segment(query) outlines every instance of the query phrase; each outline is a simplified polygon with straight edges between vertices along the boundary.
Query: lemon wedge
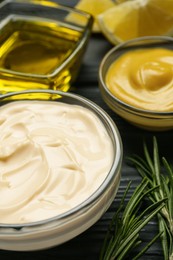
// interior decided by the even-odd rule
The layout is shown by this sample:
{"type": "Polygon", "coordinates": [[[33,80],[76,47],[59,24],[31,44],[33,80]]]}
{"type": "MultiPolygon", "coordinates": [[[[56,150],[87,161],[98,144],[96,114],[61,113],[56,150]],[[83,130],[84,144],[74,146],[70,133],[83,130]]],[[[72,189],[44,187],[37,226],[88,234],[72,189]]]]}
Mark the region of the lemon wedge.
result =
{"type": "MultiPolygon", "coordinates": [[[[97,22],[96,17],[100,14],[111,8],[115,6],[115,3],[111,0],[82,0],[80,1],[79,1],[75,7],[75,8],[85,12],[89,13],[94,17],[93,32],[100,32],[100,29],[97,22]]],[[[80,22],[79,20],[80,18],[76,15],[71,15],[70,19],[74,21],[79,22],[80,22]]],[[[82,19],[81,22],[82,24],[82,19]]]]}
{"type": "Polygon", "coordinates": [[[173,0],[130,0],[118,4],[106,11],[97,16],[98,25],[105,36],[112,44],[116,44],[128,40],[144,36],[159,35],[171,35],[173,32],[173,0]]]}

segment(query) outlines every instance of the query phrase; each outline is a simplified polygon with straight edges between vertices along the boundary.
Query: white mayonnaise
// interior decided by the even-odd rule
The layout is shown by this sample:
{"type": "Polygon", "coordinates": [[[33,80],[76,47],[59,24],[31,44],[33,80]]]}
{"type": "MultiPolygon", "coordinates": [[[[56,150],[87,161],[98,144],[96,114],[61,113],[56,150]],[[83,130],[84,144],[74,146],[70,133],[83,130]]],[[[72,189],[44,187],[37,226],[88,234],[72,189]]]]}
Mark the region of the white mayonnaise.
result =
{"type": "Polygon", "coordinates": [[[110,137],[102,123],[95,114],[84,107],[48,101],[16,101],[0,107],[0,223],[10,223],[15,224],[32,222],[50,218],[67,211],[78,205],[89,197],[102,183],[106,177],[111,167],[113,160],[113,149],[110,137]]]}

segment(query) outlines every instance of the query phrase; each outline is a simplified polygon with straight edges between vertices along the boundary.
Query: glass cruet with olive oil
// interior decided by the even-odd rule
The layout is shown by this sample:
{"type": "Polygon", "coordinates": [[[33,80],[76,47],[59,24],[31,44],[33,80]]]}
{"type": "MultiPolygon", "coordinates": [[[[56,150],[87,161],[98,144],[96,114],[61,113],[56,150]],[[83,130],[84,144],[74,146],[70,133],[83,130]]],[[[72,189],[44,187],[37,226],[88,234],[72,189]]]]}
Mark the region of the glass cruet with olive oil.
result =
{"type": "Polygon", "coordinates": [[[73,10],[74,9],[57,5],[54,6],[48,5],[49,1],[44,5],[38,4],[37,1],[29,1],[21,2],[17,0],[13,2],[7,1],[0,5],[0,13],[6,13],[6,15],[1,16],[0,31],[0,93],[2,94],[7,92],[24,90],[29,89],[50,89],[68,91],[71,83],[76,78],[87,42],[92,23],[90,20],[91,17],[87,15],[78,13],[85,19],[86,24],[81,26],[77,24],[72,23],[66,19],[73,10]],[[16,4],[14,13],[10,13],[10,7],[7,13],[7,8],[10,4],[12,5],[16,4]],[[6,12],[3,12],[3,9],[6,8],[6,12]],[[35,8],[33,13],[33,7],[35,8]]]}

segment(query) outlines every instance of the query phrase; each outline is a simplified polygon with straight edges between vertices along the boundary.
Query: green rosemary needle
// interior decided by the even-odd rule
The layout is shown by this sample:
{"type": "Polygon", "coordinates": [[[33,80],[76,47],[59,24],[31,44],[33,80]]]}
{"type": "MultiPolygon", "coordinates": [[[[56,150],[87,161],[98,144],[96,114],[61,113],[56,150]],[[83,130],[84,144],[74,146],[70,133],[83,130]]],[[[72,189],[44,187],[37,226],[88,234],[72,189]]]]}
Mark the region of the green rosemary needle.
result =
{"type": "MultiPolygon", "coordinates": [[[[148,185],[148,182],[145,177],[143,180],[137,187],[126,205],[125,204],[125,199],[131,185],[131,182],[129,182],[121,201],[118,209],[114,215],[111,221],[106,235],[104,241],[101,251],[100,256],[100,260],[114,260],[112,259],[120,260],[125,259],[133,249],[137,247],[141,242],[140,236],[140,232],[145,225],[163,208],[165,199],[164,198],[156,202],[149,206],[144,210],[142,211],[141,204],[145,196],[146,196],[158,188],[156,187],[152,188],[146,192],[144,191],[148,185]]],[[[141,250],[139,254],[136,255],[133,259],[137,259],[148,250],[148,249],[162,233],[159,233],[153,238],[151,242],[141,250]]]]}
{"type": "Polygon", "coordinates": [[[143,146],[144,154],[143,158],[136,155],[127,159],[131,160],[130,161],[136,168],[139,173],[146,181],[147,178],[147,186],[146,188],[150,190],[152,188],[159,187],[153,190],[148,196],[153,203],[155,203],[166,197],[167,197],[167,202],[166,200],[165,205],[161,210],[158,215],[158,220],[160,232],[162,232],[161,238],[162,242],[163,251],[165,260],[173,260],[173,168],[164,157],[160,158],[157,140],[156,137],[153,137],[153,146],[152,157],[149,151],[145,142],[143,146]]]}

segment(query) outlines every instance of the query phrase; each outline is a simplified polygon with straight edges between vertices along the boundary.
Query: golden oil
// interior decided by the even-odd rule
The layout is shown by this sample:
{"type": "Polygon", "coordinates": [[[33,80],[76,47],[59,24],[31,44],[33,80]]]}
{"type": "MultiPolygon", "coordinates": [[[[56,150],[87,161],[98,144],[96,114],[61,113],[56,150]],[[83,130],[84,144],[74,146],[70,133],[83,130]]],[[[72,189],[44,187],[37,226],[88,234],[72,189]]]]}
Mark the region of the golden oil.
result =
{"type": "Polygon", "coordinates": [[[82,36],[82,32],[76,27],[69,26],[64,23],[60,23],[45,19],[33,18],[16,15],[9,18],[1,23],[0,34],[0,93],[2,94],[8,92],[37,89],[48,89],[68,91],[70,84],[75,78],[80,65],[81,59],[82,51],[78,51],[78,55],[74,54],[82,36]]]}

